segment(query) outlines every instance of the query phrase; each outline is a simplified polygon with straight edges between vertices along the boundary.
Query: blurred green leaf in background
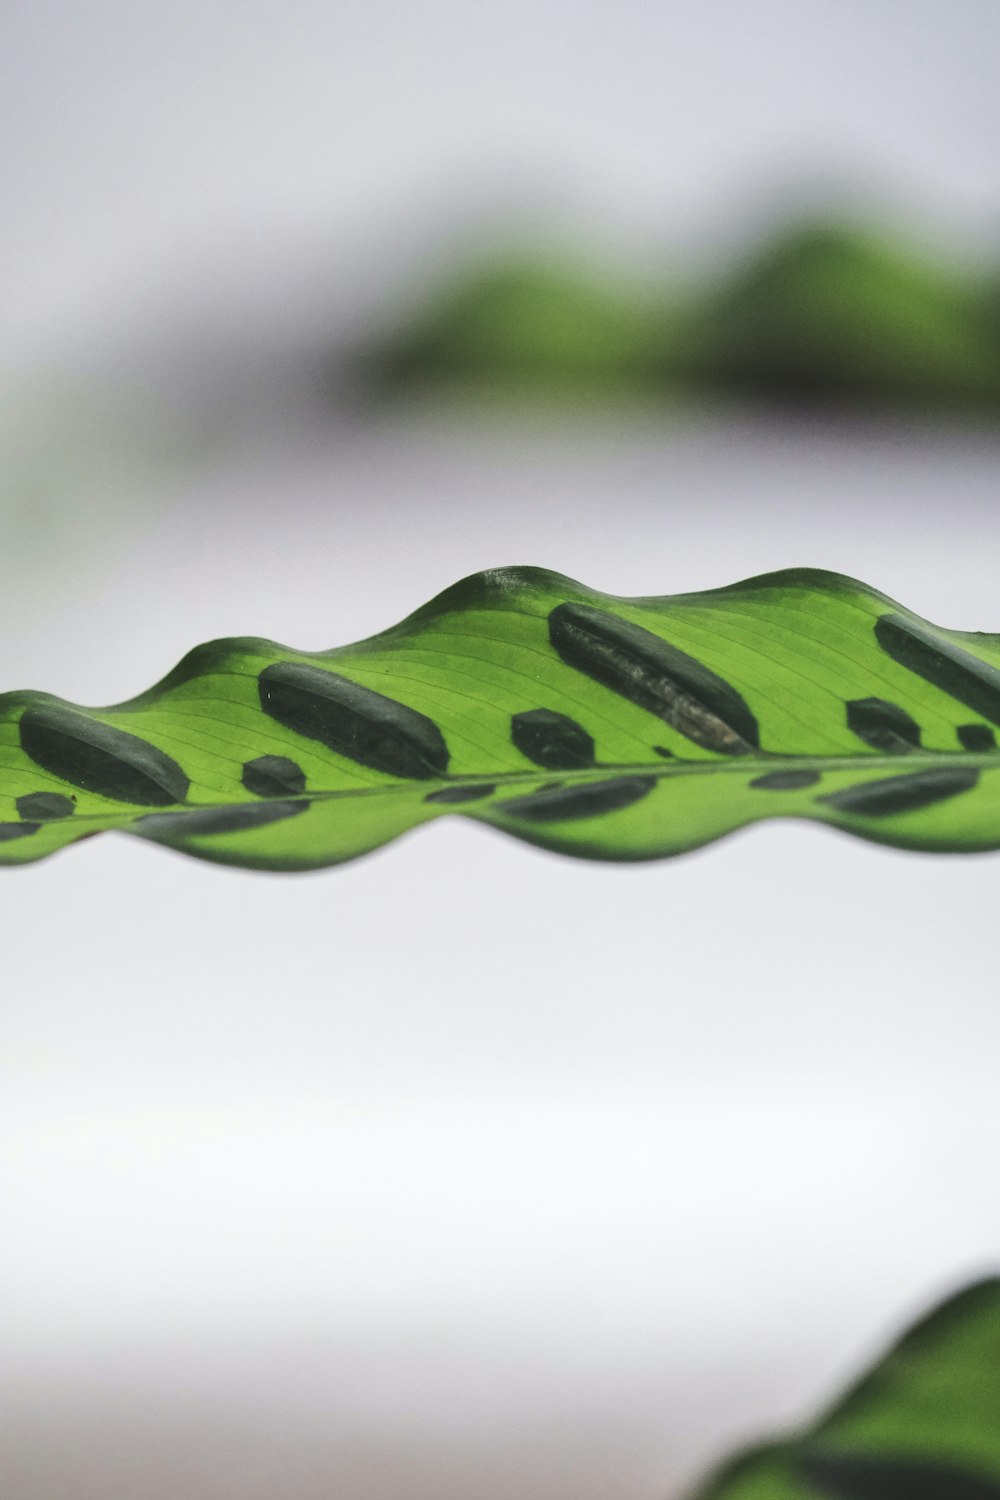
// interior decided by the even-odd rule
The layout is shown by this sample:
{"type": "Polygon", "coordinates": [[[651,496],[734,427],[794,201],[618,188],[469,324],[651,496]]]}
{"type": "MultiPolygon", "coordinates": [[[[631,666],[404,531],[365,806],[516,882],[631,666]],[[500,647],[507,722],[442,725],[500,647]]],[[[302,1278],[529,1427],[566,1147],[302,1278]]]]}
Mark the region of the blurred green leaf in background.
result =
{"type": "Polygon", "coordinates": [[[536,396],[580,396],[641,390],[657,378],[664,341],[660,305],[629,281],[552,254],[524,252],[490,259],[469,269],[431,295],[417,314],[380,348],[370,350],[359,366],[382,392],[429,387],[474,387],[478,394],[520,392],[536,396]]]}
{"type": "Polygon", "coordinates": [[[983,413],[1000,412],[1000,295],[989,279],[907,242],[906,237],[827,216],[772,229],[762,243],[744,249],[735,266],[679,285],[664,276],[658,285],[569,258],[527,251],[474,264],[424,296],[423,306],[389,338],[362,351],[353,365],[377,394],[447,389],[480,397],[497,393],[570,398],[615,394],[748,399],[792,406],[983,413]]]}
{"type": "Polygon", "coordinates": [[[899,238],[831,222],[806,224],[776,235],[704,298],[687,320],[682,347],[675,353],[680,371],[693,383],[793,402],[960,408],[994,406],[1000,401],[1000,342],[992,337],[985,311],[985,292],[969,278],[905,245],[899,238]]]}

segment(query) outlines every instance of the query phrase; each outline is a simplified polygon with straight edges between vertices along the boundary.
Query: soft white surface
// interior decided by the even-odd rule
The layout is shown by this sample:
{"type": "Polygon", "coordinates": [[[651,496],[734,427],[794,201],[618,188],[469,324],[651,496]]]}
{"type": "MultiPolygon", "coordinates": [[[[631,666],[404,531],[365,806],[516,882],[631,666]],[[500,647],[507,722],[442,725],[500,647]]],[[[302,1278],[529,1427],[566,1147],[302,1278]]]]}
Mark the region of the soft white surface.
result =
{"type": "MultiPolygon", "coordinates": [[[[668,1495],[733,1443],[804,1415],[916,1308],[998,1258],[994,858],[910,857],[798,825],[769,826],[677,862],[619,869],[561,861],[455,820],[337,872],[273,878],[207,867],[127,839],[100,838],[37,867],[4,874],[5,950],[0,1065],[0,1285],[4,1286],[0,1458],[18,1500],[191,1494],[222,1500],[477,1496],[607,1500],[668,1495]]],[[[717,585],[765,567],[802,563],[851,570],[947,625],[996,626],[996,440],[974,434],[763,427],[738,418],[570,422],[548,433],[415,413],[373,428],[317,427],[191,478],[162,478],[147,510],[91,495],[78,524],[1,558],[6,686],[40,686],[85,701],[108,701],[143,688],[197,639],[244,630],[320,647],[378,630],[472,567],[519,560],[560,567],[602,588],[638,593],[717,585]]]]}
{"type": "Polygon", "coordinates": [[[910,210],[949,232],[993,237],[1000,200],[995,160],[1000,113],[996,77],[1000,12],[991,0],[665,0],[479,0],[36,0],[4,7],[0,22],[0,197],[5,209],[0,240],[0,364],[62,360],[74,341],[98,341],[155,305],[162,320],[185,320],[194,293],[204,316],[283,333],[302,313],[303,255],[314,256],[308,288],[337,300],[345,251],[364,284],[368,268],[394,264],[441,220],[519,204],[525,223],[580,222],[613,245],[654,238],[681,245],[722,235],[777,188],[820,182],[838,195],[861,196],[875,215],[910,210]]]}
{"type": "MultiPolygon", "coordinates": [[[[661,1500],[743,1438],[801,1419],[916,1309],[998,1259],[995,929],[997,859],[912,858],[795,825],[769,827],[673,864],[621,869],[565,863],[454,820],[338,872],[282,880],[205,867],[133,841],[100,839],[4,878],[3,1002],[0,1006],[0,1492],[10,1500],[661,1500]]],[[[96,704],[144,689],[197,640],[244,631],[320,647],[378,631],[469,570],[519,561],[547,565],[624,594],[688,590],[803,562],[856,573],[943,624],[1000,630],[996,439],[971,433],[800,429],[676,416],[464,424],[425,412],[370,426],[303,414],[304,353],[387,313],[381,294],[424,268],[421,250],[480,220],[500,233],[573,231],[636,266],[721,253],[779,189],[815,191],[987,251],[997,222],[1000,10],[992,0],[597,0],[335,0],[33,0],[0,13],[0,481],[0,689],[34,686],[96,704]]]]}

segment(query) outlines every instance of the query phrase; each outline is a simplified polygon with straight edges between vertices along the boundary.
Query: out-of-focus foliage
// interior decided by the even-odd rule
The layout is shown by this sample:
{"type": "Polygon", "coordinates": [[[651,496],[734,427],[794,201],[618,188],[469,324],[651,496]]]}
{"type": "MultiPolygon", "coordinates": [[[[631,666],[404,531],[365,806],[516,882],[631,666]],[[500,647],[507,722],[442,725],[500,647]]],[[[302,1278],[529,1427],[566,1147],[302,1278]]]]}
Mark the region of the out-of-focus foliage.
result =
{"type": "Polygon", "coordinates": [[[650,383],[661,364],[665,333],[660,305],[628,284],[545,257],[521,255],[473,270],[444,290],[392,342],[364,357],[363,367],[381,390],[435,385],[474,386],[481,392],[526,390],[535,394],[627,390],[650,383]]]}
{"type": "Polygon", "coordinates": [[[872,408],[948,409],[1000,413],[1000,283],[978,282],[963,268],[948,266],[882,233],[828,221],[797,226],[751,251],[738,265],[692,291],[666,285],[642,288],[625,278],[582,271],[549,257],[520,256],[471,270],[432,297],[418,315],[387,342],[364,352],[358,364],[379,395],[434,387],[481,395],[494,392],[577,396],[607,393],[734,395],[780,403],[872,408]]]}
{"type": "Polygon", "coordinates": [[[920,1321],[828,1415],[789,1442],[755,1450],[730,1463],[699,1495],[698,1500],[997,1500],[1000,1495],[1000,1279],[990,1279],[967,1288],[920,1321]]]}
{"type": "Polygon", "coordinates": [[[981,406],[1000,401],[1000,342],[988,325],[984,291],[883,237],[832,225],[815,225],[776,239],[700,304],[687,320],[681,345],[665,357],[692,382],[750,392],[789,401],[884,402],[981,406]]]}

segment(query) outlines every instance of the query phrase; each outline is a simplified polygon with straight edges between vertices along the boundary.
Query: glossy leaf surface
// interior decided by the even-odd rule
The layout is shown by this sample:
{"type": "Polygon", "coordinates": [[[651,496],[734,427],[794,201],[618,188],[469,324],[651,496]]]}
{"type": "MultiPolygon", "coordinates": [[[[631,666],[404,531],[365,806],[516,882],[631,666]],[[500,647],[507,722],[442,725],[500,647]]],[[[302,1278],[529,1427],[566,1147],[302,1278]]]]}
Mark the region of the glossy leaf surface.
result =
{"type": "Polygon", "coordinates": [[[962,851],[1000,848],[1000,637],[934,628],[874,591],[838,575],[795,569],[714,591],[666,598],[620,599],[537,569],[508,569],[473,575],[383,634],[346,648],[309,654],[251,638],[218,641],[196,649],[154,689],[112,709],[86,710],[38,692],[0,696],[0,863],[27,863],[91,833],[118,829],[217,861],[275,870],[310,869],[348,860],[440,816],[470,817],[549,849],[596,859],[637,860],[682,853],[766,817],[805,817],[878,841],[914,849],[962,851]]]}
{"type": "Polygon", "coordinates": [[[991,1279],[964,1290],[919,1323],[835,1409],[810,1430],[785,1445],[760,1449],[738,1459],[701,1492],[697,1500],[1000,1500],[1000,1279],[991,1279]]]}

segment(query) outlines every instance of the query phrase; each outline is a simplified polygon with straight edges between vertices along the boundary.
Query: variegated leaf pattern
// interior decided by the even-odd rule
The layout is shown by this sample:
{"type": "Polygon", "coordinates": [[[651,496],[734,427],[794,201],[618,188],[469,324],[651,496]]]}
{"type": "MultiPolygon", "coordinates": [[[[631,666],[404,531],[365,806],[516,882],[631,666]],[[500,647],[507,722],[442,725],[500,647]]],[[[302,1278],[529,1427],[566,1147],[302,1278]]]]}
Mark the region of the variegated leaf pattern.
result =
{"type": "Polygon", "coordinates": [[[0,863],[33,861],[91,833],[118,829],[216,861],[272,870],[310,869],[342,862],[442,816],[470,817],[545,848],[594,859],[637,860],[678,854],[769,816],[807,818],[882,842],[912,849],[966,851],[1000,848],[1000,637],[939,629],[851,578],[813,570],[787,570],[707,592],[660,598],[618,599],[539,568],[510,568],[474,574],[381,635],[344,648],[306,653],[254,638],[225,639],[196,648],[156,688],[107,709],[84,709],[40,692],[11,692],[0,697],[0,863]]]}
{"type": "Polygon", "coordinates": [[[749,1452],[728,1466],[698,1496],[698,1500],[1000,1500],[1000,1278],[974,1284],[946,1302],[910,1331],[876,1368],[813,1428],[787,1442],[749,1452]]]}

